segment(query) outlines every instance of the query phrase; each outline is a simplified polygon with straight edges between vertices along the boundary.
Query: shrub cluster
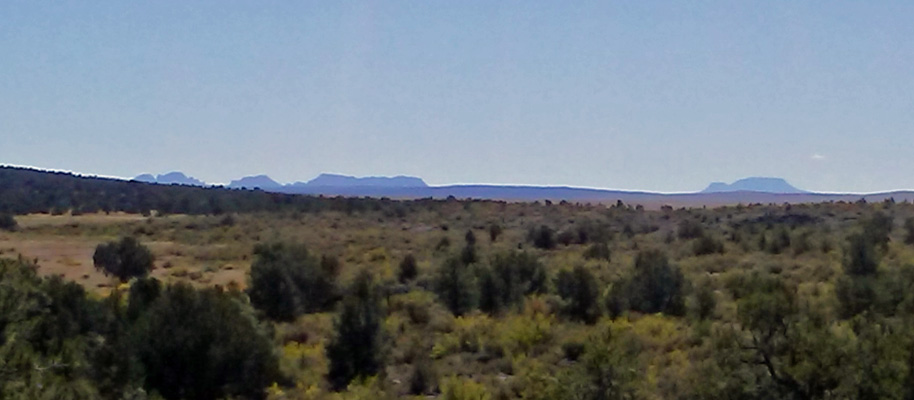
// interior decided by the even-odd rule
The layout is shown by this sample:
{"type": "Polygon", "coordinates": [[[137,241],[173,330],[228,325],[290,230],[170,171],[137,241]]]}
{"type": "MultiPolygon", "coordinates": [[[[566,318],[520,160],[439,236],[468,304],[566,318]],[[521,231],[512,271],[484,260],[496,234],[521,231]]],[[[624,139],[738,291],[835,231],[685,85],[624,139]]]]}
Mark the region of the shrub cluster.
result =
{"type": "Polygon", "coordinates": [[[106,300],[96,300],[75,283],[67,283],[56,277],[39,278],[34,266],[11,260],[0,260],[0,354],[5,355],[0,361],[3,377],[0,381],[0,398],[52,398],[57,399],[142,398],[148,393],[167,399],[265,398],[265,387],[279,379],[278,362],[268,330],[254,318],[252,310],[240,300],[241,293],[213,289],[197,290],[186,284],[164,285],[153,279],[140,279],[133,284],[124,308],[121,292],[116,291],[106,300]]]}
{"type": "Polygon", "coordinates": [[[336,271],[339,267],[336,262],[326,260],[322,262],[302,245],[279,243],[257,245],[254,250],[255,260],[251,266],[247,293],[253,305],[264,312],[270,319],[281,321],[290,321],[302,314],[326,310],[334,304],[338,296],[336,284],[336,271]]]}

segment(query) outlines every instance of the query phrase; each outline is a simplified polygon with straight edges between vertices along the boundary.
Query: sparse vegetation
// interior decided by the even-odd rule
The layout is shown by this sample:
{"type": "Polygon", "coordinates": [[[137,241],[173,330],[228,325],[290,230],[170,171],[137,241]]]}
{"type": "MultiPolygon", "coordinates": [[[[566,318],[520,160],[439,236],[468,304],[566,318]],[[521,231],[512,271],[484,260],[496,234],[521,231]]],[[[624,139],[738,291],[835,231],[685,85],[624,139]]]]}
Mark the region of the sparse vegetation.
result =
{"type": "MultiPolygon", "coordinates": [[[[98,212],[16,215],[23,228],[0,236],[0,398],[266,398],[277,399],[388,398],[435,395],[443,398],[606,399],[863,399],[903,399],[911,395],[914,312],[914,250],[909,243],[914,207],[906,203],[840,203],[648,210],[635,206],[418,200],[414,201],[272,198],[278,203],[253,211],[230,200],[217,200],[222,214],[161,212],[151,207],[149,215],[98,212]],[[326,208],[298,209],[303,204],[320,204],[326,208]],[[105,273],[119,277],[121,284],[104,278],[105,273]]],[[[265,193],[237,191],[261,200],[265,193]]],[[[167,187],[195,193],[198,188],[167,187]]]]}

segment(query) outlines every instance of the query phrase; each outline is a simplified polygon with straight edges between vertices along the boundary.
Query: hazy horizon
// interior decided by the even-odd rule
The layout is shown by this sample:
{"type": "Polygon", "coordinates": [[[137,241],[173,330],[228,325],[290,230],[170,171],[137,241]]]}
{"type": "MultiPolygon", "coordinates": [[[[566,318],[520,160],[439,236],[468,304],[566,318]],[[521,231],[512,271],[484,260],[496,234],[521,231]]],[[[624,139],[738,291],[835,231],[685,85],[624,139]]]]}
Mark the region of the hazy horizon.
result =
{"type": "Polygon", "coordinates": [[[752,176],[779,177],[804,190],[863,193],[912,188],[914,107],[914,42],[914,4],[900,1],[871,4],[832,2],[737,4],[721,1],[698,4],[638,3],[465,2],[457,3],[364,2],[244,3],[166,1],[146,4],[61,2],[52,6],[29,3],[0,3],[0,135],[8,139],[0,146],[0,163],[123,178],[180,171],[207,182],[225,183],[243,176],[265,174],[280,182],[306,180],[325,172],[357,176],[417,175],[431,185],[478,183],[587,187],[664,192],[699,191],[713,181],[730,182],[752,176]]]}
{"type": "MultiPolygon", "coordinates": [[[[470,186],[534,187],[547,188],[564,188],[629,192],[635,193],[639,192],[669,195],[702,193],[712,183],[732,184],[740,180],[753,179],[766,179],[770,178],[781,179],[797,189],[813,194],[858,195],[878,194],[914,191],[912,188],[894,188],[863,192],[845,191],[811,190],[795,185],[788,179],[777,177],[748,176],[728,182],[712,181],[700,188],[676,191],[668,190],[653,190],[643,189],[570,185],[562,184],[533,184],[502,182],[484,182],[480,181],[466,182],[427,183],[429,187],[470,186]]],[[[175,170],[143,173],[136,176],[123,176],[88,173],[66,169],[45,168],[29,165],[0,164],[0,167],[26,168],[43,171],[71,173],[80,176],[107,178],[125,180],[129,181],[147,174],[155,177],[172,173],[182,173],[188,178],[199,179],[191,172],[175,170]]],[[[266,176],[274,180],[281,185],[291,185],[297,183],[305,183],[323,174],[337,175],[358,178],[389,178],[393,177],[422,178],[421,176],[409,175],[356,175],[333,172],[323,172],[314,176],[288,181],[278,180],[267,174],[250,174],[239,176],[223,182],[215,182],[203,181],[208,186],[229,186],[232,181],[251,177],[266,176]]]]}

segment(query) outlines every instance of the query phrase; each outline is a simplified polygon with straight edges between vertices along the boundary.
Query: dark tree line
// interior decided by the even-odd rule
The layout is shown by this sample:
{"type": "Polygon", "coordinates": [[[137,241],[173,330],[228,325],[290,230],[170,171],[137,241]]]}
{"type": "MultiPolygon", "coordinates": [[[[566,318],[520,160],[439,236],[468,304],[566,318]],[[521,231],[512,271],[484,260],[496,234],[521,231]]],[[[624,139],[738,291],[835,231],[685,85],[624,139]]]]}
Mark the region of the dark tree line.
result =
{"type": "MultiPolygon", "coordinates": [[[[547,275],[545,266],[534,254],[517,251],[497,254],[485,263],[467,264],[460,256],[451,256],[440,264],[433,278],[433,289],[442,303],[455,315],[462,315],[477,309],[490,314],[497,314],[522,305],[526,295],[555,293],[562,302],[560,311],[571,319],[593,324],[604,312],[602,301],[609,316],[616,317],[628,310],[644,313],[663,313],[676,316],[684,316],[686,309],[685,301],[688,285],[679,268],[671,263],[664,252],[657,250],[646,250],[638,253],[632,273],[616,281],[603,284],[589,269],[581,265],[560,271],[551,280],[547,275]]],[[[704,307],[708,307],[705,293],[704,307]]]]}
{"type": "Polygon", "coordinates": [[[57,214],[68,213],[123,212],[139,214],[148,214],[154,211],[161,214],[175,214],[214,215],[266,211],[291,211],[306,212],[339,211],[349,213],[358,212],[381,211],[392,216],[403,216],[413,205],[436,201],[428,199],[409,202],[401,202],[385,199],[336,197],[332,198],[266,192],[258,190],[236,190],[219,187],[201,187],[178,185],[164,185],[105,178],[80,176],[69,173],[43,171],[14,167],[0,167],[0,215],[5,214],[23,215],[33,213],[48,213],[57,214]]]}

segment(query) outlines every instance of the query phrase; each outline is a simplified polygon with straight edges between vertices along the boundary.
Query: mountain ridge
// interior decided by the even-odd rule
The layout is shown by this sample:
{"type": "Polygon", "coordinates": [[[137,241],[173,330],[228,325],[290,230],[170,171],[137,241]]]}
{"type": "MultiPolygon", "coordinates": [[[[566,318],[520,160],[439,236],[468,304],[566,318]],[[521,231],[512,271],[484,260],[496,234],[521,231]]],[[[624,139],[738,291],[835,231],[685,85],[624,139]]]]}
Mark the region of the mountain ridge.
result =
{"type": "Polygon", "coordinates": [[[538,200],[601,201],[614,196],[661,199],[671,197],[690,198],[696,195],[715,195],[744,203],[754,203],[756,198],[772,198],[782,196],[808,195],[813,200],[822,196],[868,196],[889,193],[908,192],[903,190],[868,193],[812,192],[797,188],[782,178],[770,177],[747,177],[730,183],[712,182],[704,190],[692,192],[656,192],[640,190],[628,190],[559,186],[476,184],[429,185],[420,178],[406,175],[388,176],[366,176],[362,177],[333,173],[322,173],[308,181],[283,184],[264,174],[247,176],[232,181],[228,184],[208,184],[177,171],[159,175],[143,174],[129,180],[148,183],[189,185],[206,187],[221,186],[230,189],[254,189],[277,193],[322,196],[383,197],[404,199],[460,197],[499,200],[532,201],[538,200]]]}
{"type": "Polygon", "coordinates": [[[164,174],[160,174],[156,176],[147,173],[145,174],[141,174],[131,180],[148,183],[169,184],[174,184],[194,186],[208,186],[205,182],[184,174],[184,173],[177,171],[173,171],[164,174]]]}
{"type": "MultiPolygon", "coordinates": [[[[411,189],[421,190],[439,188],[465,188],[469,187],[493,189],[502,188],[509,190],[529,189],[567,190],[572,189],[616,192],[661,193],[655,192],[581,188],[562,186],[513,185],[481,184],[464,184],[429,186],[424,180],[418,177],[402,175],[392,176],[367,176],[361,177],[332,173],[322,173],[307,182],[298,181],[286,184],[280,183],[265,174],[247,176],[231,181],[226,187],[234,189],[256,189],[297,194],[357,194],[360,190],[369,192],[400,191],[411,189]]],[[[806,194],[813,193],[795,187],[782,178],[770,177],[746,177],[730,183],[720,182],[712,182],[704,189],[695,193],[711,193],[752,192],[778,194],[806,194]]],[[[148,183],[175,184],[198,186],[211,186],[204,182],[180,172],[175,171],[160,175],[142,174],[131,180],[148,183]]]]}
{"type": "MultiPolygon", "coordinates": [[[[511,185],[463,185],[415,187],[367,187],[363,186],[345,187],[303,186],[286,185],[263,190],[265,192],[331,197],[410,199],[434,199],[443,200],[451,198],[502,201],[564,201],[584,203],[615,203],[620,201],[626,204],[642,205],[646,208],[657,209],[665,206],[678,207],[711,207],[744,204],[793,204],[826,202],[833,201],[854,202],[863,200],[869,202],[894,201],[914,201],[914,190],[898,190],[862,194],[848,193],[819,193],[811,192],[787,194],[740,191],[709,193],[698,192],[684,193],[667,193],[581,188],[554,186],[546,187],[511,185]]],[[[69,175],[71,179],[90,179],[102,185],[109,185],[116,181],[125,183],[130,190],[146,190],[134,185],[159,185],[170,188],[162,190],[184,190],[175,186],[156,183],[148,183],[123,178],[82,176],[69,172],[50,171],[30,168],[0,166],[0,178],[5,174],[16,174],[27,175],[37,173],[60,180],[69,175]]],[[[218,186],[188,187],[187,190],[237,191],[242,189],[234,189],[218,186]]],[[[0,194],[16,188],[0,186],[0,194]]]]}
{"type": "Polygon", "coordinates": [[[299,182],[293,183],[292,186],[312,186],[335,187],[429,187],[421,178],[409,176],[399,175],[391,177],[381,176],[356,177],[347,175],[327,173],[323,173],[315,178],[305,183],[299,182]]]}

